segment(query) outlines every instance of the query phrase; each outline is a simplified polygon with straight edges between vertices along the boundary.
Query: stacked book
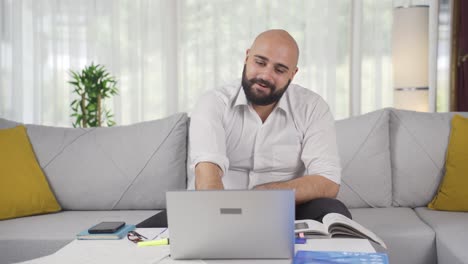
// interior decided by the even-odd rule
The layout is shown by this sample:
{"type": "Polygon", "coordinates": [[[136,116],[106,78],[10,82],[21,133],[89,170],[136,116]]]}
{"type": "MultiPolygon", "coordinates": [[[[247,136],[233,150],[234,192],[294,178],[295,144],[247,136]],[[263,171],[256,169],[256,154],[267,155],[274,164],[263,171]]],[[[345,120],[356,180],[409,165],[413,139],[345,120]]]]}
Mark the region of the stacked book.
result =
{"type": "Polygon", "coordinates": [[[376,253],[354,252],[315,251],[298,251],[294,258],[294,264],[307,264],[314,263],[321,264],[319,263],[328,264],[336,263],[345,264],[367,263],[378,264],[389,264],[388,256],[384,253],[376,253]]]}
{"type": "Polygon", "coordinates": [[[103,233],[95,234],[97,233],[90,234],[88,230],[88,229],[83,231],[78,234],[77,235],[77,239],[82,240],[117,240],[122,238],[127,235],[128,232],[133,230],[135,229],[135,225],[125,225],[125,226],[117,230],[116,232],[112,233],[103,233]]]}

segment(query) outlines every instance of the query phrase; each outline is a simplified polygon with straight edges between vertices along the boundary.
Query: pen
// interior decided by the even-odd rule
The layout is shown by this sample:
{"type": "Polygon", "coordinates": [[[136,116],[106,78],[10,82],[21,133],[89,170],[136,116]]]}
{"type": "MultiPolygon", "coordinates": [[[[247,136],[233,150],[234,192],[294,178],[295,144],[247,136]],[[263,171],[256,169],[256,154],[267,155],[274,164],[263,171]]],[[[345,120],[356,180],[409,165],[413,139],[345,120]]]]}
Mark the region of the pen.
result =
{"type": "Polygon", "coordinates": [[[162,239],[146,241],[142,241],[137,243],[138,247],[150,246],[154,246],[169,245],[169,238],[166,238],[162,239]]]}

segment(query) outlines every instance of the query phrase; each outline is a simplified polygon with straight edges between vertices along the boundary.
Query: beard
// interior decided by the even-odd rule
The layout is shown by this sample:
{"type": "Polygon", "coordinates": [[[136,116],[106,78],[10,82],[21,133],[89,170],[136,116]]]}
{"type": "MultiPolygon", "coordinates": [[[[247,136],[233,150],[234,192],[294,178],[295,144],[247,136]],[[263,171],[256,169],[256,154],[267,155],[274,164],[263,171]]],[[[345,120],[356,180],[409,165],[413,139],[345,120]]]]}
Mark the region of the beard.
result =
{"type": "Polygon", "coordinates": [[[259,105],[264,106],[272,104],[278,102],[281,98],[287,89],[292,79],[289,79],[287,84],[279,90],[276,86],[265,80],[257,78],[247,79],[246,74],[246,65],[244,65],[242,76],[242,86],[245,94],[248,101],[255,105],[259,105]],[[252,87],[255,84],[257,84],[267,88],[271,91],[269,94],[263,94],[255,92],[252,87]]]}

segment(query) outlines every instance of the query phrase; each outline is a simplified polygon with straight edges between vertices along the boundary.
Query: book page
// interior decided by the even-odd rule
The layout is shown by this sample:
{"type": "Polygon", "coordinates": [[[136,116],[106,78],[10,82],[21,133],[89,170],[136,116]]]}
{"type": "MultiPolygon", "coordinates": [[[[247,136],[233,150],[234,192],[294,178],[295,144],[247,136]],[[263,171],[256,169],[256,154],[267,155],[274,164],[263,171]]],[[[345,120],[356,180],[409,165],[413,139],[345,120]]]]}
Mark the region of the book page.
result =
{"type": "Polygon", "coordinates": [[[309,235],[329,235],[327,228],[321,223],[317,221],[308,219],[306,220],[296,220],[295,223],[295,233],[303,233],[309,235]]]}
{"type": "Polygon", "coordinates": [[[355,221],[350,219],[343,215],[335,213],[328,213],[323,219],[323,223],[326,227],[328,231],[332,236],[343,237],[352,237],[367,238],[378,244],[379,244],[385,248],[387,248],[383,240],[381,239],[371,231],[361,225],[355,221]]]}
{"type": "Polygon", "coordinates": [[[357,239],[335,238],[331,239],[325,238],[320,239],[308,239],[306,244],[295,244],[295,252],[300,250],[313,251],[335,251],[358,252],[365,252],[376,253],[375,249],[370,243],[368,239],[357,239]]]}

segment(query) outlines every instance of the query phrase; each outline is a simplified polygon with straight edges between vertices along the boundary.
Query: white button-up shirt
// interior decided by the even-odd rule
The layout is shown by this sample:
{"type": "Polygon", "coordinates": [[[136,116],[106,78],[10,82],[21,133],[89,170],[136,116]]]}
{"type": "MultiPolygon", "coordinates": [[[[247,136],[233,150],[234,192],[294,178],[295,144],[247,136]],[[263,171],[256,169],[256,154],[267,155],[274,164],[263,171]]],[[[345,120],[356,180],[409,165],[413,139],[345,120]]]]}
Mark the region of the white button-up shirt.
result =
{"type": "Polygon", "coordinates": [[[189,134],[189,152],[188,189],[194,189],[195,177],[194,171],[195,165],[201,162],[210,162],[218,165],[224,173],[222,180],[226,189],[249,189],[264,183],[290,180],[305,175],[320,175],[340,184],[341,170],[337,149],[334,119],[326,102],[317,94],[298,85],[290,84],[287,90],[264,123],[247,100],[239,79],[234,83],[205,93],[199,100],[191,115],[191,120],[189,134]]]}

